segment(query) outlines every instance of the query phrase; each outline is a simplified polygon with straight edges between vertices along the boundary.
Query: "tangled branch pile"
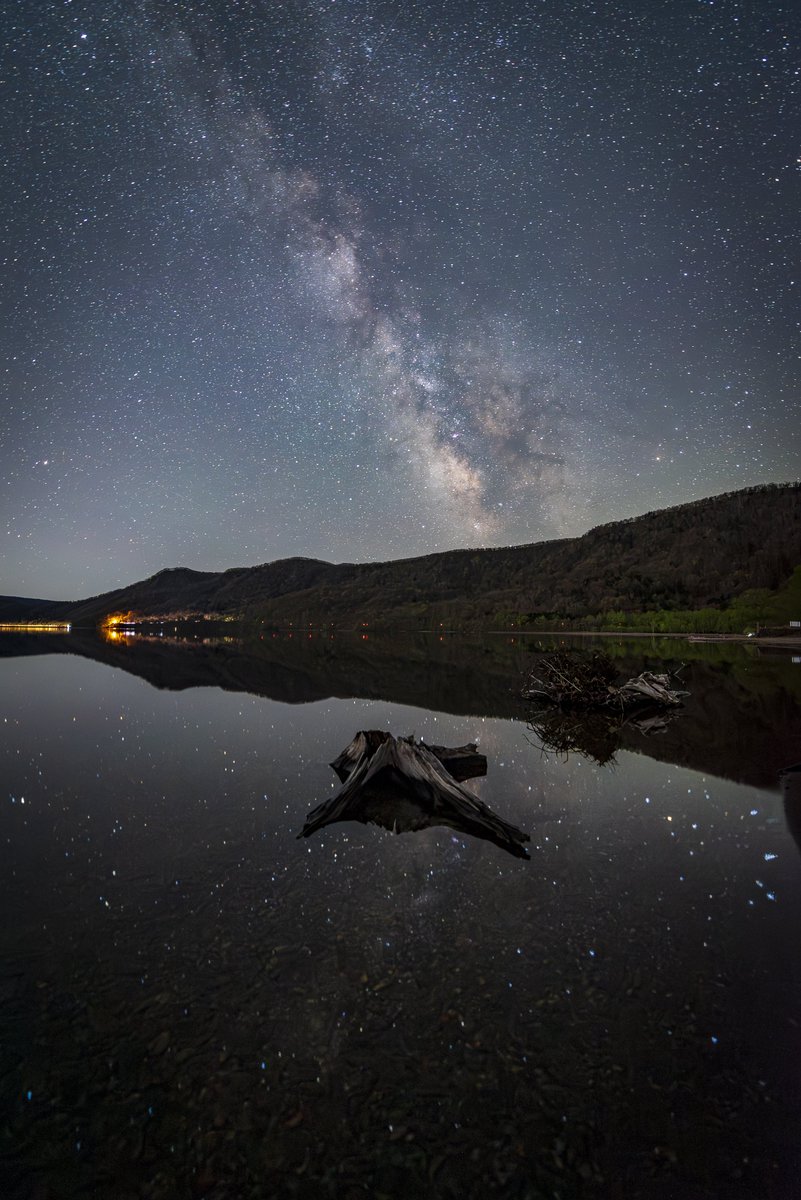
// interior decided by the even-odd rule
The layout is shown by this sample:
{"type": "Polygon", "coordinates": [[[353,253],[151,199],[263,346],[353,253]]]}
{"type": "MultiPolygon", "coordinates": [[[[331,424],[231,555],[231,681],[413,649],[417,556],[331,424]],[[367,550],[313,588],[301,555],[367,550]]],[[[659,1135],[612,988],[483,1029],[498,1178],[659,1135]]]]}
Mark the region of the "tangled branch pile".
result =
{"type": "Polygon", "coordinates": [[[564,710],[608,710],[627,711],[649,707],[679,707],[687,693],[670,687],[670,675],[645,672],[620,684],[615,683],[617,673],[611,658],[599,651],[583,654],[560,650],[542,656],[531,670],[524,684],[522,695],[524,699],[552,704],[564,710]]]}

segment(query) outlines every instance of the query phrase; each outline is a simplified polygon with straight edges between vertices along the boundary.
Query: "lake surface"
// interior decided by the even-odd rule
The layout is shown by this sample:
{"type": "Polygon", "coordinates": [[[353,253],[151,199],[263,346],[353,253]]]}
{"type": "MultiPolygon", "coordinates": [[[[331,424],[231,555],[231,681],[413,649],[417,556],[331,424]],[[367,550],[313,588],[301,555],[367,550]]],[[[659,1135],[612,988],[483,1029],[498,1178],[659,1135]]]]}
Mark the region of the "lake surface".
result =
{"type": "Polygon", "coordinates": [[[680,676],[691,695],[681,716],[650,738],[637,729],[569,731],[574,753],[545,753],[517,695],[535,643],[523,640],[267,638],[251,646],[216,639],[116,641],[42,635],[0,641],[0,943],[0,1177],[11,1200],[72,1197],[454,1197],[787,1198],[798,1195],[801,1159],[801,797],[779,783],[779,769],[801,760],[801,666],[789,654],[757,655],[750,648],[607,642],[624,675],[686,660],[680,676]],[[441,826],[399,835],[351,821],[298,841],[307,812],[340,786],[328,764],[359,730],[375,728],[451,746],[475,741],[488,759],[488,775],[465,785],[502,817],[530,833],[530,862],[441,826]]]}

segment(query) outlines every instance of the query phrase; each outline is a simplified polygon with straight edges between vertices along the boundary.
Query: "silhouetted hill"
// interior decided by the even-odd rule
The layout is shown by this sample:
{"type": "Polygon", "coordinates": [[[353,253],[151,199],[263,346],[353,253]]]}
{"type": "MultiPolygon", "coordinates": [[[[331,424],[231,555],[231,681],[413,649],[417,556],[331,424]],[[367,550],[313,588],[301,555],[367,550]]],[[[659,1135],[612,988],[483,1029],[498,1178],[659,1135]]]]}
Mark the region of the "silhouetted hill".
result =
{"type": "Polygon", "coordinates": [[[0,600],[0,619],[68,618],[77,624],[93,624],[110,613],[235,615],[276,624],[331,624],[349,628],[362,624],[415,628],[448,625],[480,626],[503,621],[504,614],[558,613],[568,618],[613,609],[636,611],[658,608],[683,609],[723,604],[749,588],[778,588],[801,561],[801,483],[750,488],[597,527],[581,537],[497,549],[452,551],[390,562],[336,565],[300,557],[217,573],[177,568],[160,571],[149,579],[91,599],[70,603],[7,598],[0,600]]]}
{"type": "Polygon", "coordinates": [[[0,597],[0,620],[67,619],[78,625],[93,625],[112,613],[135,613],[139,615],[176,614],[240,614],[255,602],[311,587],[321,578],[341,569],[317,560],[294,558],[254,567],[232,568],[224,572],[201,572],[182,567],[163,569],[147,579],[92,598],[72,602],[37,600],[13,597],[0,597]]]}
{"type": "Polygon", "coordinates": [[[66,615],[75,608],[74,602],[62,602],[10,596],[0,596],[0,622],[9,621],[30,621],[35,620],[45,615],[51,620],[57,620],[66,619],[66,615]]]}

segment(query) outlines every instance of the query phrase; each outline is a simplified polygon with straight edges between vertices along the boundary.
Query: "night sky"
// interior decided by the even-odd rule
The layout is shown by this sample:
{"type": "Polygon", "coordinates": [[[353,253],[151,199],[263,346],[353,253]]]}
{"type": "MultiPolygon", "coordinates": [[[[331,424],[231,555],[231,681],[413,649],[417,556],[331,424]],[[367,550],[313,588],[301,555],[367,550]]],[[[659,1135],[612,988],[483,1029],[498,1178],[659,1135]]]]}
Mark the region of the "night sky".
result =
{"type": "Polygon", "coordinates": [[[143,0],[22,0],[4,6],[1,87],[2,512],[5,541],[0,592],[56,598],[87,596],[177,565],[216,570],[296,555],[355,561],[578,534],[598,523],[749,485],[798,477],[800,413],[801,9],[789,0],[535,0],[517,3],[218,0],[174,3],[143,0]]]}

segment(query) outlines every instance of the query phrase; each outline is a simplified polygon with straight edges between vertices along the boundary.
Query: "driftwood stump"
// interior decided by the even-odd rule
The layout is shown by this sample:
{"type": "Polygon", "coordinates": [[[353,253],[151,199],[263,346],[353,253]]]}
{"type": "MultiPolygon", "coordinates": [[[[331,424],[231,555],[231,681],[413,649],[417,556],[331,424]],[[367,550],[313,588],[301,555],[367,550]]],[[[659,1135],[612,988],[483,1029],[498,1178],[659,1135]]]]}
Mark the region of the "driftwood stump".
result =
{"type": "Polygon", "coordinates": [[[323,826],[348,820],[377,824],[398,833],[442,825],[492,842],[517,857],[530,858],[524,844],[530,836],[506,822],[463,787],[445,766],[445,762],[460,763],[463,771],[469,763],[472,775],[486,771],[486,759],[477,753],[474,745],[453,749],[440,747],[430,748],[409,738],[396,738],[384,731],[361,731],[332,764],[341,779],[349,764],[353,763],[337,794],[310,811],[299,837],[308,837],[323,826]]]}
{"type": "MultiPolygon", "coordinates": [[[[421,741],[415,744],[429,751],[440,761],[450,775],[458,781],[487,775],[487,757],[478,753],[476,743],[471,743],[461,747],[449,748],[436,745],[429,745],[421,741]]],[[[358,732],[352,741],[330,765],[342,781],[346,780],[357,763],[365,753],[374,753],[378,746],[392,736],[384,731],[371,730],[358,732]]]]}

